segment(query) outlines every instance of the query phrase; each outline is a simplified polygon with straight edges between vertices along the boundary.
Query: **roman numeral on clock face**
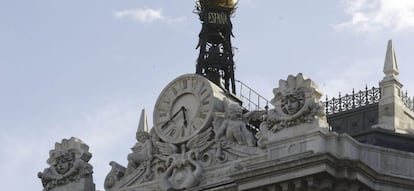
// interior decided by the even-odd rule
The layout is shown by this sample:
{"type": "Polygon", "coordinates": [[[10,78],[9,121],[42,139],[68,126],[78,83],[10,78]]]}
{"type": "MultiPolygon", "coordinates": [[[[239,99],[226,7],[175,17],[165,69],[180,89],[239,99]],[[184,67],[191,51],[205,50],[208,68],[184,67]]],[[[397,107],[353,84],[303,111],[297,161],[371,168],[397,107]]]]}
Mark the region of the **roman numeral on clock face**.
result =
{"type": "Polygon", "coordinates": [[[200,99],[202,99],[201,102],[202,105],[208,105],[210,102],[210,94],[209,94],[204,97],[200,99]]]}
{"type": "Polygon", "coordinates": [[[168,133],[169,136],[174,136],[176,133],[176,128],[173,127],[175,126],[173,126],[168,133]]]}
{"type": "Polygon", "coordinates": [[[206,120],[207,115],[204,113],[200,112],[198,115],[198,118],[200,118],[204,120],[205,118],[206,120]]]}
{"type": "Polygon", "coordinates": [[[206,89],[204,81],[198,80],[197,79],[195,86],[193,86],[193,92],[197,92],[198,95],[201,95],[202,91],[204,93],[206,93],[204,92],[208,90],[206,89]]]}
{"type": "Polygon", "coordinates": [[[180,95],[185,92],[188,92],[189,88],[190,85],[191,87],[191,78],[183,78],[185,79],[181,79],[175,83],[172,87],[172,90],[176,96],[179,95],[180,95]]]}
{"type": "Polygon", "coordinates": [[[180,87],[180,88],[184,90],[188,88],[188,85],[191,79],[186,78],[181,80],[178,82],[178,84],[180,87]]]}

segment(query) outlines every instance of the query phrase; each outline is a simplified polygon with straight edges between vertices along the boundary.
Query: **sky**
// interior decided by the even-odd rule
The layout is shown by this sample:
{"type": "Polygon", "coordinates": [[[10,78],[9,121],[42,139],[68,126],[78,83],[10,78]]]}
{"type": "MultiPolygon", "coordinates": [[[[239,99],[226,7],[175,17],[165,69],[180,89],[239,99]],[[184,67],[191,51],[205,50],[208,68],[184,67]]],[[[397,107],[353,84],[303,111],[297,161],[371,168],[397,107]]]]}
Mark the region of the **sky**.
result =
{"type": "MultiPolygon", "coordinates": [[[[195,72],[195,63],[198,53],[196,47],[201,26],[197,16],[193,12],[195,4],[194,0],[120,0],[116,1],[102,0],[1,0],[0,5],[0,131],[0,167],[3,171],[1,179],[3,190],[42,190],[41,180],[37,178],[37,173],[48,167],[46,163],[49,151],[54,148],[54,143],[75,136],[88,145],[93,156],[90,162],[94,167],[94,179],[97,189],[103,191],[103,181],[110,170],[109,161],[115,161],[126,166],[126,158],[134,142],[141,109],[146,108],[150,125],[155,100],[166,84],[181,75],[195,72]]],[[[273,98],[272,90],[278,86],[278,81],[300,72],[317,83],[322,92],[330,97],[351,92],[353,88],[357,90],[378,85],[383,76],[382,71],[388,39],[392,39],[395,46],[400,73],[399,78],[410,95],[414,95],[414,77],[411,73],[414,69],[414,34],[414,0],[240,0],[233,21],[236,71],[235,78],[247,84],[269,100],[273,98]]]]}

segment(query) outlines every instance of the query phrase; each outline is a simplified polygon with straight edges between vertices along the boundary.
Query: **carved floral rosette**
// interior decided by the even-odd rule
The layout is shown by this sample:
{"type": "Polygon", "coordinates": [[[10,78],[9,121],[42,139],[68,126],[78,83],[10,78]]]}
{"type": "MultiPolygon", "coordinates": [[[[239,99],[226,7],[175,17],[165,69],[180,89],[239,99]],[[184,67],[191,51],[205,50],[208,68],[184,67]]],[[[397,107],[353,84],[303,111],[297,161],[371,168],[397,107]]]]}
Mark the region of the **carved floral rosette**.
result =
{"type": "Polygon", "coordinates": [[[72,137],[69,139],[63,139],[60,143],[56,143],[54,149],[49,151],[49,157],[47,162],[50,166],[43,171],[38,173],[38,177],[41,179],[44,189],[42,190],[46,191],[50,190],[56,187],[65,185],[72,182],[78,182],[80,179],[93,174],[92,167],[88,162],[92,156],[87,145],[77,138],[72,137]]]}

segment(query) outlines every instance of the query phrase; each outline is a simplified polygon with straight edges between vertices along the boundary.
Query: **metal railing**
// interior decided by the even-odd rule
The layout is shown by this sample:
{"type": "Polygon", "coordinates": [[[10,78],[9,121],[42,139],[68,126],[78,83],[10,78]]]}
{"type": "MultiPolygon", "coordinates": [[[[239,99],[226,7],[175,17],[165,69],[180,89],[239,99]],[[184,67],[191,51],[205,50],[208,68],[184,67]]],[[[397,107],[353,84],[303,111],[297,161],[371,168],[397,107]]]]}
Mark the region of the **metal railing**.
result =
{"type": "Polygon", "coordinates": [[[335,114],[343,112],[354,109],[359,108],[365,107],[373,104],[378,103],[381,98],[381,93],[380,88],[373,87],[370,89],[366,86],[364,91],[360,91],[356,92],[353,90],[351,95],[346,94],[346,95],[342,97],[340,92],[338,98],[333,98],[329,100],[327,96],[326,98],[326,102],[324,102],[326,114],[329,115],[335,114]]]}
{"type": "Polygon", "coordinates": [[[401,97],[402,101],[406,107],[410,110],[414,112],[414,97],[410,98],[412,97],[409,97],[407,91],[404,93],[403,90],[401,93],[401,97]]]}
{"type": "Polygon", "coordinates": [[[250,111],[255,110],[263,110],[267,109],[269,105],[269,101],[254,90],[248,86],[244,83],[238,80],[236,80],[236,84],[238,83],[239,90],[238,97],[242,100],[243,104],[242,106],[246,109],[250,111]]]}

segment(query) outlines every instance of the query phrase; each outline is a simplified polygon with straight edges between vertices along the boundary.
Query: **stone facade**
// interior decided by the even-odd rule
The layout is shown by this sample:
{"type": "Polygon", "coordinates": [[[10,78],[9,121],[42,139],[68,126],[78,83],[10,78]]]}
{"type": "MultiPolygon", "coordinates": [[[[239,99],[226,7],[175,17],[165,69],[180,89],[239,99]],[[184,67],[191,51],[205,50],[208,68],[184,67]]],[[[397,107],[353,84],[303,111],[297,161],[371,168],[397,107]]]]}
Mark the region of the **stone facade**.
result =
{"type": "MultiPolygon", "coordinates": [[[[414,143],[411,133],[413,121],[410,117],[412,113],[402,104],[399,94],[402,85],[397,79],[398,71],[392,46],[389,45],[384,70],[385,76],[380,84],[382,99],[375,105],[371,106],[365,111],[347,113],[348,118],[331,120],[341,126],[345,125],[342,132],[333,131],[328,122],[317,84],[300,73],[279,81],[279,86],[273,89],[274,97],[271,102],[272,107],[263,110],[247,111],[242,107],[238,98],[198,74],[188,74],[180,76],[167,85],[158,98],[154,109],[152,129],[149,129],[146,111],[142,111],[136,135],[136,142],[131,151],[125,158],[128,164],[124,166],[114,161],[110,162],[111,169],[105,180],[104,187],[106,191],[177,191],[181,190],[250,191],[407,191],[414,190],[414,153],[411,148],[403,149],[404,145],[414,143]],[[382,139],[377,137],[359,136],[369,130],[385,133],[392,138],[382,139]],[[349,120],[358,121],[353,129],[345,122],[349,120]],[[353,130],[357,133],[346,133],[353,130]],[[392,147],[390,143],[399,145],[392,147]],[[253,122],[259,125],[253,127],[253,122]]],[[[48,160],[49,167],[39,174],[46,191],[95,191],[92,179],[92,167],[88,162],[91,156],[86,145],[75,138],[57,143],[48,160]]]]}
{"type": "Polygon", "coordinates": [[[414,173],[412,172],[414,159],[414,154],[359,143],[346,134],[339,135],[333,132],[322,131],[307,133],[275,142],[269,147],[268,151],[267,160],[245,166],[246,170],[236,174],[231,175],[237,184],[237,190],[297,190],[407,190],[412,190],[414,185],[413,182],[414,173]],[[271,189],[268,187],[276,187],[271,189]]]}
{"type": "Polygon", "coordinates": [[[146,157],[147,161],[138,165],[131,172],[132,176],[125,173],[130,167],[124,167],[111,161],[112,169],[105,184],[108,191],[139,191],[174,190],[224,190],[281,191],[303,191],[307,190],[322,191],[332,190],[336,191],[351,190],[359,191],[368,190],[414,190],[414,175],[412,171],[414,163],[414,154],[410,153],[361,143],[346,134],[340,134],[330,131],[320,99],[321,95],[315,83],[301,74],[280,81],[279,87],[274,89],[273,108],[268,110],[252,111],[243,114],[238,103],[226,98],[222,99],[221,106],[214,109],[211,121],[202,131],[187,141],[180,143],[172,143],[164,140],[154,131],[148,132],[152,144],[143,147],[152,149],[151,157],[146,157]],[[247,128],[250,120],[262,120],[259,131],[253,132],[247,128]],[[150,176],[145,175],[149,168],[150,176]]]}

